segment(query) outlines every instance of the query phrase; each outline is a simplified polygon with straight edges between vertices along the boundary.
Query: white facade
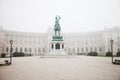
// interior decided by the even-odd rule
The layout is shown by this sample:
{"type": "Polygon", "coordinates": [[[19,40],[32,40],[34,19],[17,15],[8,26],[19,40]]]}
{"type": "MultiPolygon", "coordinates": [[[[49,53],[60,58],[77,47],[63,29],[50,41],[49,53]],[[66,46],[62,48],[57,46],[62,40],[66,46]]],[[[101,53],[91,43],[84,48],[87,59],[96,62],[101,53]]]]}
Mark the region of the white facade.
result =
{"type": "MultiPolygon", "coordinates": [[[[110,46],[111,46],[110,41],[110,39],[112,39],[114,40],[113,49],[115,55],[116,53],[116,52],[120,51],[120,29],[119,27],[116,27],[112,28],[106,29],[102,31],[87,32],[81,33],[65,33],[63,34],[63,38],[65,45],[65,49],[66,53],[71,54],[75,54],[80,53],[87,54],[89,52],[97,52],[100,54],[98,55],[103,55],[107,52],[111,51],[110,46]]],[[[49,29],[48,32],[49,33],[32,33],[22,32],[8,31],[1,29],[0,32],[0,37],[1,35],[0,42],[0,53],[6,53],[8,56],[10,52],[10,44],[9,42],[12,38],[13,42],[13,52],[24,52],[27,56],[27,54],[36,55],[46,54],[49,53],[50,49],[50,43],[52,39],[53,31],[52,33],[49,29]]]]}

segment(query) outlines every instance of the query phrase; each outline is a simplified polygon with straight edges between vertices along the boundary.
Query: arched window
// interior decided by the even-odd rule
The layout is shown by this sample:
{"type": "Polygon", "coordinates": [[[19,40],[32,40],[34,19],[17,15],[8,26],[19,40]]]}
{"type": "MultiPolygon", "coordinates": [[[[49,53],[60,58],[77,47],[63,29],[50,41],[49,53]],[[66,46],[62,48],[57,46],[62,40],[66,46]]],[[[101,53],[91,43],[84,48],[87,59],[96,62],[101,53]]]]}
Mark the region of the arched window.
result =
{"type": "Polygon", "coordinates": [[[102,52],[102,48],[100,46],[99,48],[99,52],[102,52]]]}
{"type": "Polygon", "coordinates": [[[84,52],[84,48],[83,49],[82,47],[81,52],[84,52]]]}
{"type": "Polygon", "coordinates": [[[110,48],[108,48],[108,52],[110,52],[110,48]]]}
{"type": "Polygon", "coordinates": [[[77,53],[79,53],[79,48],[77,48],[77,53]]]}
{"type": "Polygon", "coordinates": [[[91,53],[93,51],[91,46],[90,49],[91,53]]]}
{"type": "Polygon", "coordinates": [[[2,48],[2,51],[4,51],[4,48],[2,48]]]}
{"type": "Polygon", "coordinates": [[[74,54],[75,50],[73,47],[73,52],[74,54]]]}
{"type": "Polygon", "coordinates": [[[45,48],[43,48],[43,52],[45,52],[45,48]]]}
{"type": "Polygon", "coordinates": [[[42,49],[38,48],[38,52],[41,52],[41,50],[42,49]]]}
{"type": "Polygon", "coordinates": [[[21,46],[20,51],[21,53],[23,51],[21,46]]]}
{"type": "Polygon", "coordinates": [[[25,52],[27,52],[27,48],[25,48],[25,52]]]}
{"type": "Polygon", "coordinates": [[[15,51],[16,52],[18,52],[18,48],[16,46],[15,51]]]}
{"type": "Polygon", "coordinates": [[[86,52],[88,52],[88,47],[86,47],[86,52]]]}
{"type": "Polygon", "coordinates": [[[33,49],[29,48],[29,52],[32,52],[32,50],[33,49]]]}
{"type": "Polygon", "coordinates": [[[6,52],[10,51],[9,50],[8,46],[6,49],[6,52]]]}
{"type": "Polygon", "coordinates": [[[70,48],[68,48],[68,52],[70,53],[70,48]]]}
{"type": "Polygon", "coordinates": [[[95,46],[95,51],[96,53],[97,49],[95,46]]]}

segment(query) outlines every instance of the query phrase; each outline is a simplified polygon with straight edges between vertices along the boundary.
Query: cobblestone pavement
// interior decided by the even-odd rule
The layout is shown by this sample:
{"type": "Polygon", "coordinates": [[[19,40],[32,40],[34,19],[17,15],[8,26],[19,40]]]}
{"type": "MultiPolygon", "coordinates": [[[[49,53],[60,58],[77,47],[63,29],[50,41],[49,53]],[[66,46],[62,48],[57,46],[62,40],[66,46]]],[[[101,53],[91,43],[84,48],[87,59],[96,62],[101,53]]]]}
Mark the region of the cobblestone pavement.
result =
{"type": "MultiPolygon", "coordinates": [[[[38,56],[36,57],[23,57],[13,58],[13,64],[9,66],[0,66],[0,80],[120,80],[120,65],[113,65],[111,62],[111,58],[101,57],[94,57],[82,56],[61,58],[41,58],[38,56]]],[[[0,62],[4,61],[3,60],[2,58],[0,62]]]]}

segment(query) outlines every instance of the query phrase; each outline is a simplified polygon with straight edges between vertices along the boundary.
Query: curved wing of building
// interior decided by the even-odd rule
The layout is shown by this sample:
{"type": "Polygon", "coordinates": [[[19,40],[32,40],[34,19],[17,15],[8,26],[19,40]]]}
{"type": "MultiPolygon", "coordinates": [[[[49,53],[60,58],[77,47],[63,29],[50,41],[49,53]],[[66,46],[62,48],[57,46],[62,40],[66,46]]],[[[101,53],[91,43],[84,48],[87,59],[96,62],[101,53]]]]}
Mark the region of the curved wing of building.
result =
{"type": "MultiPolygon", "coordinates": [[[[111,51],[110,46],[110,39],[113,39],[114,41],[113,47],[114,54],[115,54],[120,51],[120,28],[118,27],[113,27],[115,28],[106,29],[102,31],[87,32],[77,33],[64,33],[63,36],[64,40],[65,48],[66,53],[71,54],[85,54],[85,55],[89,52],[97,52],[100,54],[98,55],[103,55],[107,52],[111,51]]],[[[49,46],[52,38],[52,32],[44,33],[32,33],[22,32],[12,31],[2,30],[1,28],[0,33],[0,37],[1,35],[0,42],[0,53],[6,53],[8,56],[10,52],[10,42],[9,42],[12,38],[13,42],[13,52],[23,52],[27,55],[42,55],[48,53],[50,50],[49,46]]]]}

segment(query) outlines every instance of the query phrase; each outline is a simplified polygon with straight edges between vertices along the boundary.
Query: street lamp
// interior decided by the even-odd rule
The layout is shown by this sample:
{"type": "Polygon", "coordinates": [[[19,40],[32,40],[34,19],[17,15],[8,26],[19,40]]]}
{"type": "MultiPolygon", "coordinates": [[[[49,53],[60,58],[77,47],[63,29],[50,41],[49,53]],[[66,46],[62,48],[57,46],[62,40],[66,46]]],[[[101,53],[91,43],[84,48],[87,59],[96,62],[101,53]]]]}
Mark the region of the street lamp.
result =
{"type": "Polygon", "coordinates": [[[113,62],[113,46],[114,40],[111,39],[110,41],[111,45],[111,49],[112,57],[112,64],[113,62]]]}
{"type": "Polygon", "coordinates": [[[10,40],[10,64],[12,64],[12,48],[13,40],[10,40]]]}

